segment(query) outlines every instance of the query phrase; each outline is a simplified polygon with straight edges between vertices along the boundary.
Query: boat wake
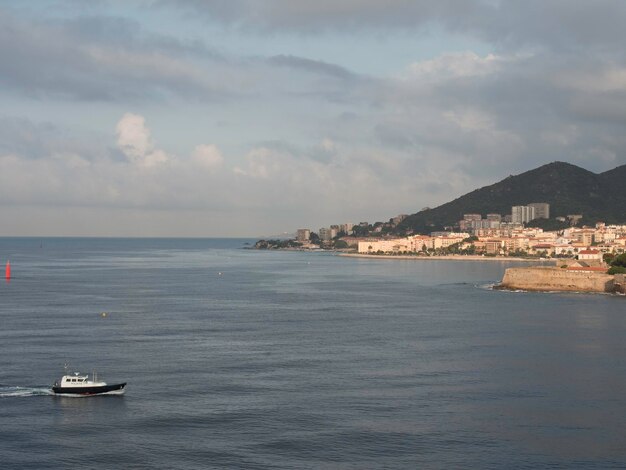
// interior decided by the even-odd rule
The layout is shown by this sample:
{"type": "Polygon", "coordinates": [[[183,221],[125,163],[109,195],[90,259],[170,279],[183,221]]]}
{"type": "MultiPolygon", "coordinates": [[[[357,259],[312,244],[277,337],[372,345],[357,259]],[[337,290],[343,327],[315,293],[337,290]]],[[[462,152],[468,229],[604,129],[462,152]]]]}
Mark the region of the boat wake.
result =
{"type": "Polygon", "coordinates": [[[502,289],[498,289],[499,283],[497,282],[490,282],[492,283],[480,284],[474,284],[475,289],[476,288],[488,290],[500,290],[502,289]]]}
{"type": "Polygon", "coordinates": [[[28,397],[41,396],[47,396],[54,395],[49,387],[30,387],[8,386],[0,386],[0,398],[28,397]]]}

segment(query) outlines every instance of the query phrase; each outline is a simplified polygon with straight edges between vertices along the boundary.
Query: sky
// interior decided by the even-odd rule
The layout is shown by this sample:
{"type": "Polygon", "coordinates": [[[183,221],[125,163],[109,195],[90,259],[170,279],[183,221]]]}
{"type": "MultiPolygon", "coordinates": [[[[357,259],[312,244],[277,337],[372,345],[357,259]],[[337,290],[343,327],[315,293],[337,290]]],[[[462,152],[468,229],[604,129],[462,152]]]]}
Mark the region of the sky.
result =
{"type": "Polygon", "coordinates": [[[328,0],[102,0],[94,3],[77,0],[0,0],[0,236],[262,237],[307,228],[314,230],[334,224],[383,221],[402,213],[409,214],[447,202],[477,188],[553,161],[565,161],[598,173],[626,163],[626,2],[619,0],[328,0]]]}

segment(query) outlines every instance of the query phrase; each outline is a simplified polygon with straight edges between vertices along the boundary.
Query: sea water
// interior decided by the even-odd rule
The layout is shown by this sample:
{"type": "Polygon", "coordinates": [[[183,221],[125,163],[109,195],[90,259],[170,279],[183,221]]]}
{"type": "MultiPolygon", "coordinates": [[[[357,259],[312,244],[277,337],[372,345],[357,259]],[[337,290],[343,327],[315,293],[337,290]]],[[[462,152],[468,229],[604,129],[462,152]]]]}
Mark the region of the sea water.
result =
{"type": "Polygon", "coordinates": [[[245,250],[252,240],[126,239],[23,239],[0,238],[0,263],[11,260],[13,279],[0,283],[0,467],[4,469],[85,468],[251,468],[595,468],[626,467],[626,299],[608,295],[520,293],[493,290],[488,287],[499,280],[510,262],[379,260],[338,257],[334,254],[245,250]],[[126,395],[83,398],[53,397],[47,387],[62,374],[66,362],[82,374],[95,370],[106,382],[128,381],[126,395]]]}

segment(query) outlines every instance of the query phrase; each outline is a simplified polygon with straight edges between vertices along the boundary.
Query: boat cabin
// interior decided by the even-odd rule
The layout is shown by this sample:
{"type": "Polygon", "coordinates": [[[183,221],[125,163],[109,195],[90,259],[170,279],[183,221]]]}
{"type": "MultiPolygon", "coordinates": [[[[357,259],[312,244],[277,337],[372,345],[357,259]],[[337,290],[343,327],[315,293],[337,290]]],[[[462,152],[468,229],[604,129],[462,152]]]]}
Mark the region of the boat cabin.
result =
{"type": "Polygon", "coordinates": [[[77,375],[72,376],[66,375],[62,377],[60,386],[65,387],[81,387],[87,385],[88,379],[87,375],[83,376],[77,375]]]}
{"type": "Polygon", "coordinates": [[[62,384],[63,386],[75,384],[76,385],[84,385],[88,378],[88,376],[63,376],[62,379],[62,384]]]}
{"type": "Polygon", "coordinates": [[[89,375],[80,375],[77,373],[73,375],[66,375],[62,376],[60,383],[55,383],[56,386],[64,387],[89,387],[106,385],[106,383],[101,381],[89,380],[89,375]]]}

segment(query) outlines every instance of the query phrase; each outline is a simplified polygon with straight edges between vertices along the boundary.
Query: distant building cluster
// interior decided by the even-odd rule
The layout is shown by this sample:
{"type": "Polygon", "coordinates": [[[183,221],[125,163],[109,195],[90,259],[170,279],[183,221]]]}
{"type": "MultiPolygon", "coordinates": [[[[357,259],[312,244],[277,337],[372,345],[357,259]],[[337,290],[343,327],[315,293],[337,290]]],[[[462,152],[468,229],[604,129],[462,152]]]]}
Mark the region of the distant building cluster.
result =
{"type": "Polygon", "coordinates": [[[305,228],[297,229],[296,238],[303,249],[320,248],[356,248],[360,254],[419,254],[426,255],[473,254],[495,256],[537,256],[575,258],[582,262],[601,262],[604,253],[620,254],[626,251],[626,225],[609,225],[599,223],[593,228],[575,226],[583,215],[575,214],[555,218],[562,222],[569,222],[569,228],[557,231],[546,231],[526,226],[532,220],[550,218],[550,205],[541,201],[525,205],[512,206],[510,214],[489,213],[483,218],[482,214],[474,213],[464,214],[458,225],[457,231],[433,232],[428,235],[412,235],[401,238],[392,235],[398,232],[398,226],[409,216],[401,214],[384,223],[379,221],[372,225],[367,222],[357,224],[347,223],[320,228],[317,233],[305,228]]]}
{"type": "Polygon", "coordinates": [[[316,245],[324,246],[329,244],[338,237],[345,237],[356,236],[360,233],[383,233],[394,228],[404,220],[409,215],[401,214],[391,219],[386,223],[378,222],[373,225],[365,221],[357,224],[349,223],[337,224],[319,228],[316,233],[307,228],[296,229],[296,241],[302,244],[305,248],[310,246],[314,240],[316,245]]]}
{"type": "Polygon", "coordinates": [[[426,252],[432,250],[437,250],[450,247],[452,245],[461,243],[470,236],[469,233],[447,233],[444,235],[437,235],[433,236],[419,235],[410,236],[405,238],[389,239],[369,239],[358,241],[358,253],[411,253],[426,252]]]}
{"type": "MultiPolygon", "coordinates": [[[[350,223],[338,225],[332,225],[329,227],[321,227],[316,234],[320,241],[325,242],[329,242],[341,234],[344,235],[352,235],[354,224],[350,223]]],[[[311,235],[313,232],[309,229],[298,229],[296,232],[296,240],[301,243],[305,244],[311,241],[311,235]]]]}
{"type": "Polygon", "coordinates": [[[523,206],[512,206],[511,213],[503,216],[501,214],[493,213],[488,214],[484,220],[481,214],[464,214],[463,220],[459,221],[458,225],[461,231],[468,231],[472,233],[481,229],[509,229],[520,228],[525,224],[536,219],[550,219],[550,205],[547,203],[533,203],[523,206]]]}
{"type": "Polygon", "coordinates": [[[570,227],[560,232],[544,231],[539,228],[525,228],[512,223],[502,225],[498,228],[484,228],[476,229],[476,235],[472,236],[467,232],[433,233],[429,236],[417,235],[394,239],[363,239],[358,242],[358,253],[388,253],[392,254],[409,253],[429,253],[448,250],[454,246],[455,252],[469,254],[508,255],[522,254],[557,257],[576,257],[587,260],[594,259],[601,260],[603,253],[624,253],[626,249],[626,225],[606,225],[600,222],[593,228],[584,228],[570,227]]]}

